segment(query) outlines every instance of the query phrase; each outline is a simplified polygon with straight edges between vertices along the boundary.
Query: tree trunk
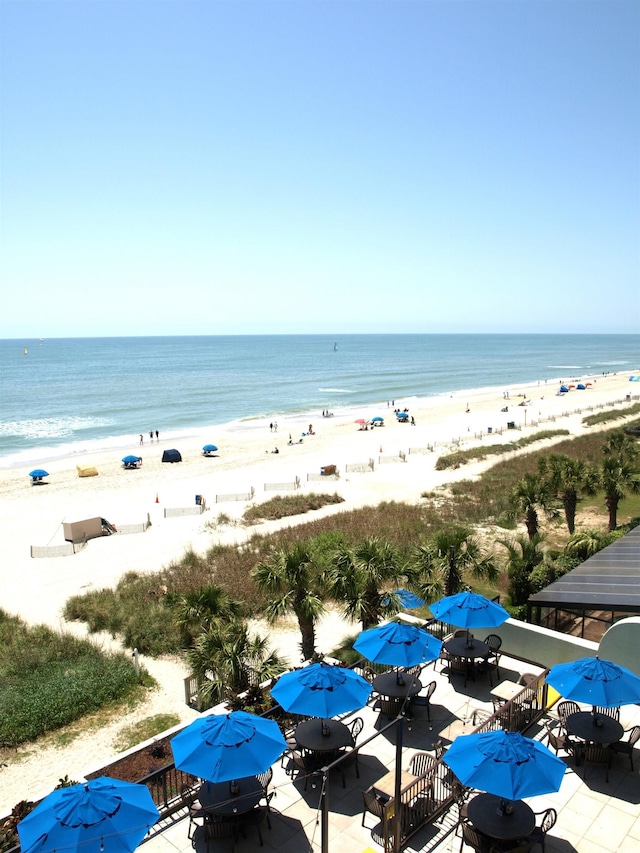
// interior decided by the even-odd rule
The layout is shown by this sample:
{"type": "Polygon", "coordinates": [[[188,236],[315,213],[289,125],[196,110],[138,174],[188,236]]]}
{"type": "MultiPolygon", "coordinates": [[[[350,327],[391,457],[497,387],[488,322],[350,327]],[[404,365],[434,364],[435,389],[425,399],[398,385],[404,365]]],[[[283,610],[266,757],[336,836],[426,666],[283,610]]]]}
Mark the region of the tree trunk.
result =
{"type": "Polygon", "coordinates": [[[611,532],[615,530],[617,526],[617,515],[619,500],[615,495],[607,495],[605,499],[605,505],[607,506],[609,514],[608,529],[611,532]]]}
{"type": "Polygon", "coordinates": [[[577,504],[577,494],[574,492],[569,492],[563,499],[564,512],[569,534],[572,535],[575,530],[575,520],[577,504]]]}
{"type": "Polygon", "coordinates": [[[312,659],[315,653],[315,626],[313,620],[306,618],[301,614],[297,614],[298,622],[301,634],[301,648],[303,660],[308,660],[312,659]]]}
{"type": "Polygon", "coordinates": [[[528,508],[526,513],[525,522],[527,529],[529,539],[533,539],[538,531],[538,516],[536,510],[532,508],[528,508]]]}

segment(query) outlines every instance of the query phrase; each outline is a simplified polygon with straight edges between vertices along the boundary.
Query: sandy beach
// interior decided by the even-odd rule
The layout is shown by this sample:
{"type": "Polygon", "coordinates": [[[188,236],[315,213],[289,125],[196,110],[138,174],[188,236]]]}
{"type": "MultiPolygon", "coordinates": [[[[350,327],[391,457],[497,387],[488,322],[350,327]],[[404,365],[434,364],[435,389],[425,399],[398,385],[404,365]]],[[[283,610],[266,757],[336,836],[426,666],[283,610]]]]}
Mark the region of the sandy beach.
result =
{"type": "MultiPolygon", "coordinates": [[[[363,431],[350,416],[314,417],[310,436],[308,418],[291,417],[279,422],[277,433],[265,422],[250,421],[235,429],[211,428],[178,443],[162,436],[150,445],[148,433],[141,448],[137,442],[115,454],[80,454],[47,462],[48,484],[32,487],[28,474],[29,468],[0,469],[3,556],[1,574],[2,608],[29,621],[67,629],[61,614],[66,598],[76,593],[115,584],[125,571],[153,572],[191,548],[201,552],[217,541],[242,542],[243,527],[210,525],[220,514],[239,519],[247,504],[241,501],[215,502],[216,496],[255,492],[254,502],[266,499],[278,492],[264,485],[299,483],[301,491],[337,491],[346,501],[337,508],[325,507],[322,514],[392,500],[416,502],[422,492],[457,478],[476,476],[491,463],[477,463],[457,472],[434,470],[436,458],[459,442],[464,447],[479,443],[502,443],[542,429],[567,429],[576,436],[585,430],[580,419],[597,407],[628,407],[627,396],[639,396],[627,374],[579,378],[593,384],[585,390],[557,396],[558,383],[549,382],[509,389],[509,398],[500,390],[456,393],[436,400],[396,400],[393,407],[363,407],[358,418],[384,417],[386,425],[363,431]],[[152,526],[144,533],[104,537],[90,541],[83,550],[71,556],[33,559],[30,546],[64,545],[63,523],[102,516],[116,526],[141,524],[149,517],[152,526]],[[203,495],[208,505],[204,514],[164,518],[165,508],[194,508],[196,495],[203,495]],[[327,465],[337,465],[339,480],[306,480],[327,465]],[[143,456],[142,468],[124,471],[120,459],[129,453],[143,456]],[[161,463],[163,450],[176,446],[184,460],[178,464],[161,463]],[[416,425],[398,423],[392,408],[407,408],[416,425]],[[75,465],[95,465],[98,477],[79,478],[75,465]],[[346,466],[373,461],[374,471],[349,473],[346,466]],[[214,457],[204,458],[200,448],[211,441],[220,448],[214,457]],[[505,429],[511,421],[518,429],[505,429]]],[[[0,767],[0,815],[8,812],[17,801],[47,793],[64,774],[77,778],[115,753],[114,743],[122,726],[157,713],[174,713],[186,721],[195,714],[184,703],[182,678],[187,674],[178,661],[143,661],[162,686],[145,706],[101,729],[75,738],[66,747],[28,748],[0,767]]],[[[319,632],[319,648],[326,653],[341,633],[355,632],[353,626],[344,625],[336,614],[329,614],[319,632]]],[[[296,650],[295,628],[283,626],[283,630],[271,632],[274,643],[289,652],[296,650]]],[[[288,521],[264,524],[256,529],[267,531],[288,521]]],[[[111,638],[97,638],[100,643],[112,644],[111,638]]],[[[82,633],[81,625],[70,629],[82,633]]]]}

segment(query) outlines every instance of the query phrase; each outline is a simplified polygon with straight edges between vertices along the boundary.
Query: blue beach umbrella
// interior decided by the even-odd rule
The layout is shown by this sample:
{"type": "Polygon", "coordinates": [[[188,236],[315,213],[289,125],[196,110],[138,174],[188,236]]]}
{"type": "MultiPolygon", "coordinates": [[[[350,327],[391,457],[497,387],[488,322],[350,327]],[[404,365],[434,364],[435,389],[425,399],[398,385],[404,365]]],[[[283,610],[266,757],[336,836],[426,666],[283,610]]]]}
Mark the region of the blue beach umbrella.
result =
{"type": "Polygon", "coordinates": [[[286,743],[276,722],[241,710],[222,715],[210,715],[198,718],[173,738],[171,744],[176,767],[211,782],[221,782],[262,773],[286,750],[286,743]]]}
{"type": "Polygon", "coordinates": [[[406,589],[396,589],[393,594],[397,596],[403,609],[412,609],[420,607],[425,604],[425,600],[414,593],[406,589]]]}
{"type": "Polygon", "coordinates": [[[49,476],[48,472],[43,469],[35,469],[30,472],[28,476],[32,478],[40,478],[49,476]]]}
{"type": "Polygon", "coordinates": [[[134,464],[140,461],[140,457],[133,455],[126,455],[121,461],[125,464],[134,464]]]}
{"type": "Polygon", "coordinates": [[[380,416],[376,416],[372,418],[372,422],[383,422],[384,420],[384,418],[380,416]]]}
{"type": "Polygon", "coordinates": [[[596,658],[582,658],[572,662],[555,665],[546,676],[546,682],[565,698],[602,707],[613,707],[640,702],[640,678],[630,670],[612,662],[596,658]]]}
{"type": "Polygon", "coordinates": [[[218,450],[217,446],[213,444],[206,444],[203,448],[204,453],[209,453],[214,452],[218,450]]]}
{"type": "Polygon", "coordinates": [[[372,685],[351,669],[319,663],[283,674],[271,690],[271,696],[287,712],[303,715],[327,718],[359,709],[365,705],[372,691],[372,685]]]}
{"type": "Polygon", "coordinates": [[[396,622],[390,622],[385,625],[379,626],[363,632],[359,635],[353,647],[371,662],[401,667],[410,667],[435,660],[439,657],[442,646],[442,642],[427,632],[416,627],[396,622]]]}
{"type": "Polygon", "coordinates": [[[462,784],[507,799],[516,800],[558,791],[567,768],[565,763],[540,742],[524,737],[520,733],[499,730],[483,733],[458,736],[442,758],[462,784]]]}
{"type": "Polygon", "coordinates": [[[569,391],[569,390],[568,386],[564,385],[561,385],[560,388],[560,392],[564,393],[568,393],[569,391]]]}
{"type": "Polygon", "coordinates": [[[103,777],[91,781],[55,790],[17,825],[22,853],[50,853],[75,850],[85,853],[132,853],[142,841],[148,830],[159,819],[159,813],[146,786],[103,777]]]}
{"type": "Polygon", "coordinates": [[[508,612],[499,604],[490,600],[483,596],[472,592],[462,592],[451,596],[445,597],[434,603],[429,605],[432,615],[438,620],[465,629],[497,627],[509,618],[508,612]]]}
{"type": "Polygon", "coordinates": [[[397,412],[396,415],[397,419],[407,419],[408,417],[408,413],[404,412],[397,412]]]}

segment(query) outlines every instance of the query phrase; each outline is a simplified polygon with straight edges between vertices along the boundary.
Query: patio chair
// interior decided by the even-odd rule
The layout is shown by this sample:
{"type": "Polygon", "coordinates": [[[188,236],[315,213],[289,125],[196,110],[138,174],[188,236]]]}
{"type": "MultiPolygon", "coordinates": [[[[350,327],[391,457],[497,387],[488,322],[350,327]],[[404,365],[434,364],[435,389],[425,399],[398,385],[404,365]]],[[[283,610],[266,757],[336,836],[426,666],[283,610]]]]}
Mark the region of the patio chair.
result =
{"type": "Polygon", "coordinates": [[[409,765],[408,772],[417,777],[421,777],[434,769],[437,763],[437,759],[432,755],[426,752],[418,752],[413,755],[409,765]]]}
{"type": "Polygon", "coordinates": [[[345,771],[353,766],[355,767],[356,775],[359,780],[360,777],[358,759],[358,751],[352,748],[348,748],[344,750],[341,750],[339,754],[342,760],[338,767],[340,769],[342,780],[342,787],[345,788],[346,784],[345,771]]]}
{"type": "Polygon", "coordinates": [[[533,844],[539,844],[542,849],[542,853],[545,853],[545,849],[546,835],[556,823],[557,819],[557,811],[551,807],[542,812],[535,813],[536,825],[534,829],[525,839],[533,844]]]}
{"type": "Polygon", "coordinates": [[[608,772],[611,766],[613,756],[613,752],[608,746],[604,746],[593,744],[586,744],[581,747],[581,757],[584,763],[584,772],[583,779],[586,780],[587,768],[588,764],[596,765],[605,767],[605,775],[606,781],[608,784],[608,772]]]}
{"type": "Polygon", "coordinates": [[[620,741],[610,744],[610,749],[615,753],[625,754],[629,756],[631,771],[634,769],[633,764],[634,749],[635,745],[640,739],[640,725],[637,725],[625,731],[623,737],[620,741]],[[628,735],[628,738],[624,739],[625,735],[628,735]]]}
{"type": "Polygon", "coordinates": [[[233,853],[238,834],[238,822],[234,820],[214,819],[216,820],[207,820],[204,826],[205,838],[207,845],[207,850],[209,850],[210,842],[225,839],[231,839],[231,851],[233,853]]]}
{"type": "Polygon", "coordinates": [[[241,832],[247,827],[255,827],[257,831],[260,847],[264,846],[264,842],[262,834],[261,828],[265,821],[269,822],[269,816],[268,809],[264,806],[257,806],[250,811],[242,815],[238,821],[241,832]]]}
{"type": "Polygon", "coordinates": [[[500,676],[499,665],[500,655],[499,651],[502,644],[502,640],[500,636],[496,634],[491,634],[486,637],[484,642],[488,645],[490,650],[489,654],[483,663],[484,667],[489,673],[491,686],[493,683],[491,674],[492,668],[494,666],[499,680],[500,676]]]}
{"type": "Polygon", "coordinates": [[[367,813],[371,813],[378,818],[384,829],[385,818],[384,807],[387,801],[387,798],[375,793],[373,787],[369,787],[366,791],[362,791],[363,801],[363,807],[362,826],[365,827],[365,818],[367,813]]]}
{"type": "Polygon", "coordinates": [[[573,714],[580,712],[580,706],[575,702],[570,700],[566,700],[559,703],[557,709],[557,715],[562,724],[562,725],[566,733],[566,719],[573,714]]]}
{"type": "Polygon", "coordinates": [[[203,827],[207,818],[207,813],[201,805],[198,799],[195,799],[190,802],[188,806],[188,811],[189,823],[187,835],[188,840],[192,840],[196,829],[199,827],[203,827]]]}
{"type": "Polygon", "coordinates": [[[364,726],[363,718],[357,716],[350,725],[351,733],[351,739],[349,745],[351,748],[355,748],[358,737],[362,730],[364,726]]]}
{"type": "Polygon", "coordinates": [[[319,758],[318,755],[307,751],[296,750],[292,752],[291,757],[293,765],[293,769],[297,769],[300,773],[304,775],[304,790],[307,791],[309,777],[324,765],[324,758],[319,758]]]}
{"type": "Polygon", "coordinates": [[[574,756],[578,745],[568,737],[564,728],[554,730],[553,725],[550,721],[544,720],[543,724],[545,728],[549,747],[555,750],[556,756],[562,750],[574,756]]]}
{"type": "Polygon", "coordinates": [[[273,769],[271,766],[268,770],[261,774],[258,773],[256,777],[262,786],[263,790],[263,794],[260,801],[260,805],[264,804],[267,814],[266,820],[269,827],[271,829],[270,818],[270,801],[275,795],[275,790],[268,794],[268,787],[272,780],[273,774],[273,769]]]}
{"type": "Polygon", "coordinates": [[[461,825],[462,837],[460,849],[461,853],[465,844],[472,848],[477,853],[491,853],[490,843],[488,839],[484,836],[468,821],[463,821],[461,825]]]}
{"type": "Polygon", "coordinates": [[[620,718],[620,707],[609,707],[607,708],[598,706],[594,706],[594,711],[597,716],[606,716],[611,718],[619,722],[620,718]]]}

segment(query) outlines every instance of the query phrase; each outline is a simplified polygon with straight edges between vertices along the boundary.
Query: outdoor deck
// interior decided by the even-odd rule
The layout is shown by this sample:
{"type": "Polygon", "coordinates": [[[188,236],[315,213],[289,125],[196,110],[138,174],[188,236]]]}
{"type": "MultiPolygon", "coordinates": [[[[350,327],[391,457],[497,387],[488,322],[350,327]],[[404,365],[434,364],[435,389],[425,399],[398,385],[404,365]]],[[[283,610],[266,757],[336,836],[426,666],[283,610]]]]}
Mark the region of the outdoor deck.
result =
{"type": "MultiPolygon", "coordinates": [[[[627,755],[614,755],[607,784],[603,767],[590,766],[583,782],[584,767],[577,768],[572,757],[565,757],[568,769],[558,793],[526,800],[536,813],[553,806],[558,812],[558,821],[547,837],[546,851],[589,853],[630,853],[640,848],[640,748],[635,755],[635,770],[632,774],[627,755]]],[[[396,726],[391,718],[380,713],[374,700],[366,708],[342,718],[346,723],[360,715],[366,725],[358,739],[360,779],[352,763],[345,771],[345,788],[339,770],[331,773],[328,786],[328,824],[325,848],[334,853],[378,853],[384,848],[379,819],[369,812],[362,827],[363,801],[362,792],[396,766],[396,726]]],[[[413,753],[428,750],[440,738],[447,746],[457,735],[471,733],[474,729],[474,711],[493,712],[490,680],[485,673],[463,687],[463,675],[452,674],[450,684],[445,670],[439,661],[422,669],[423,695],[433,679],[438,685],[431,701],[431,724],[424,705],[412,705],[403,730],[401,770],[407,770],[413,753]]],[[[246,839],[241,836],[235,846],[237,853],[262,850],[266,853],[315,853],[322,850],[321,790],[322,776],[309,778],[306,792],[302,775],[288,776],[278,761],[269,790],[277,792],[271,803],[271,829],[263,825],[264,846],[260,848],[256,829],[249,827],[246,839]]],[[[195,849],[200,853],[223,853],[232,849],[231,839],[213,841],[207,846],[201,828],[196,831],[193,842],[187,838],[188,822],[185,808],[157,825],[143,847],[144,853],[173,853],[195,849]]],[[[456,831],[459,810],[454,803],[433,822],[405,841],[402,850],[441,853],[460,850],[460,835],[456,831]]],[[[493,673],[494,687],[498,681],[517,681],[522,672],[542,672],[541,668],[501,655],[499,680],[493,673]]],[[[625,729],[640,723],[640,706],[623,706],[620,719],[625,729]]],[[[545,732],[538,722],[525,731],[529,737],[542,738],[545,732]]],[[[547,716],[554,718],[553,707],[547,716]]]]}

